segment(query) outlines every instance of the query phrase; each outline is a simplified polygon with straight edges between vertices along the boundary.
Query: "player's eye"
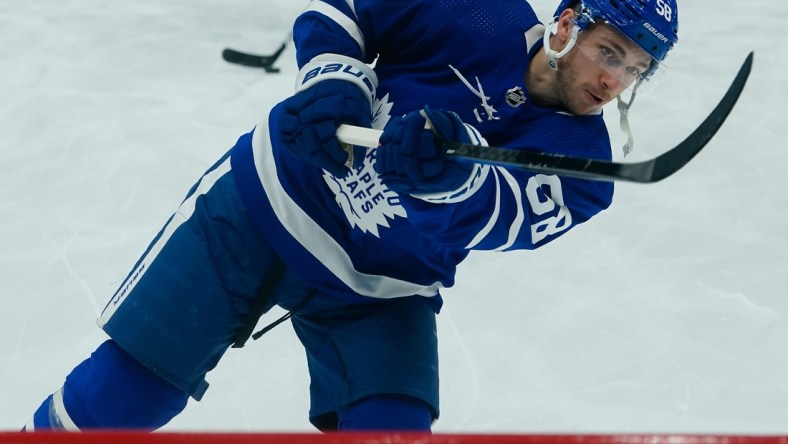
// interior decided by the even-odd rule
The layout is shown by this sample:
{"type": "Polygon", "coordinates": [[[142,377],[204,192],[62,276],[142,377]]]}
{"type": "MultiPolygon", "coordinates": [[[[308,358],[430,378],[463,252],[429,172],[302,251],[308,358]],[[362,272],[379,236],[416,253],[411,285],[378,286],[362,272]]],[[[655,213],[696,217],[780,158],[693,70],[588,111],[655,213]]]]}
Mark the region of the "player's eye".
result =
{"type": "Polygon", "coordinates": [[[626,70],[627,74],[634,78],[638,78],[642,76],[642,72],[638,68],[633,66],[630,66],[626,68],[626,70]]]}

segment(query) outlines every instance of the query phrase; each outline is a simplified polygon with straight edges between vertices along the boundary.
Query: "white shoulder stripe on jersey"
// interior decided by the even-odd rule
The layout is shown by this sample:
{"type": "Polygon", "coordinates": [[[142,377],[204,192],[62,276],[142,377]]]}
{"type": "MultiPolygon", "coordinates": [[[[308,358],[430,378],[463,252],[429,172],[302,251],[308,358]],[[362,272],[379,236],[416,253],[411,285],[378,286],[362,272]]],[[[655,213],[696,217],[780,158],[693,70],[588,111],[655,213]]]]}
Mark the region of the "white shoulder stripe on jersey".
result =
{"type": "Polygon", "coordinates": [[[285,229],[311,254],[342,282],[358,294],[369,297],[387,299],[416,295],[425,296],[435,296],[442,285],[439,281],[427,286],[405,281],[386,276],[366,274],[356,270],[350,258],[340,245],[291,199],[281,185],[275,165],[266,123],[257,126],[252,140],[254,161],[258,176],[276,216],[285,229]]]}
{"type": "Polygon", "coordinates": [[[527,31],[525,33],[525,37],[527,50],[526,53],[530,53],[535,44],[541,41],[544,35],[545,30],[545,26],[541,24],[537,24],[527,31]]]}
{"type": "Polygon", "coordinates": [[[366,52],[364,38],[360,29],[354,21],[332,6],[322,1],[312,1],[306,11],[313,11],[321,14],[327,17],[342,27],[357,43],[363,56],[366,56],[366,52]]]}

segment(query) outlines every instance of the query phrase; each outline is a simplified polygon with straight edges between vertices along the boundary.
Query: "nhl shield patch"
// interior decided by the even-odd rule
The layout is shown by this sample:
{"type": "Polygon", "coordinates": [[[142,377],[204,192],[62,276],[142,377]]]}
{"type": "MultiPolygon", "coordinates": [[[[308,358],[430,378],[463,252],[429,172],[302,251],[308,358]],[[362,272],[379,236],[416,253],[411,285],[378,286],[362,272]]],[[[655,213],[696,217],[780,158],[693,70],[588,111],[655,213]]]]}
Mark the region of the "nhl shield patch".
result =
{"type": "Polygon", "coordinates": [[[510,107],[514,108],[521,105],[525,103],[526,99],[525,95],[521,87],[517,86],[506,91],[506,95],[505,96],[506,102],[510,107]]]}

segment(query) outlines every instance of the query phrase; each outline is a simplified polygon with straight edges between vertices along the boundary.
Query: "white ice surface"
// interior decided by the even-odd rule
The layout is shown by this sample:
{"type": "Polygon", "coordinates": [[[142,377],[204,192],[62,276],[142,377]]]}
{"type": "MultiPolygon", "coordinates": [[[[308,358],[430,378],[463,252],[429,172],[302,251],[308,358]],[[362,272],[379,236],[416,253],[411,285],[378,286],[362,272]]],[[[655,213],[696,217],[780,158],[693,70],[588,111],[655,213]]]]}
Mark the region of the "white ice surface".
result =
{"type": "MultiPolygon", "coordinates": [[[[655,185],[620,184],[612,209],[550,246],[535,252],[472,255],[460,268],[456,287],[445,292],[446,306],[439,318],[443,414],[434,429],[441,432],[663,432],[788,433],[788,154],[785,71],[788,67],[783,28],[788,24],[787,10],[774,0],[681,1],[681,43],[669,59],[671,70],[655,93],[638,98],[631,120],[639,146],[633,161],[658,154],[692,131],[719,100],[748,51],[756,50],[755,68],[746,91],[729,120],[703,153],[677,175],[655,185]]],[[[105,338],[94,322],[104,303],[196,178],[262,117],[266,108],[291,92],[295,72],[292,47],[282,56],[280,75],[224,64],[219,55],[225,46],[260,52],[272,51],[283,40],[303,1],[198,1],[0,0],[0,429],[16,430],[28,419],[41,400],[60,385],[66,373],[105,338]]],[[[284,325],[242,350],[231,350],[217,370],[208,375],[213,389],[165,428],[177,430],[311,431],[306,418],[308,381],[304,355],[291,329],[284,325]]],[[[553,11],[555,1],[534,1],[542,18],[553,11]]],[[[615,110],[609,109],[612,132],[618,136],[615,110]]]]}

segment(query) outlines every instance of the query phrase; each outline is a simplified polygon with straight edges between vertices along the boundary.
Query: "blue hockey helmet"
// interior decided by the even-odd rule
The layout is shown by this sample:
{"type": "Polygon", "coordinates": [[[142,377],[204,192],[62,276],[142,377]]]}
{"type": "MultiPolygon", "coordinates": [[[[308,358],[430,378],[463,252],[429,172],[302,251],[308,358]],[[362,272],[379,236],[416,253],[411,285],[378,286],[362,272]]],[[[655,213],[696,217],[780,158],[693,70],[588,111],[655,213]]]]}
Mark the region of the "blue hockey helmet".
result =
{"type": "Polygon", "coordinates": [[[678,9],[676,0],[562,0],[553,17],[559,16],[565,9],[580,5],[576,22],[582,31],[592,23],[602,22],[611,25],[634,42],[651,56],[656,62],[662,62],[671,48],[678,42],[678,9]]]}

